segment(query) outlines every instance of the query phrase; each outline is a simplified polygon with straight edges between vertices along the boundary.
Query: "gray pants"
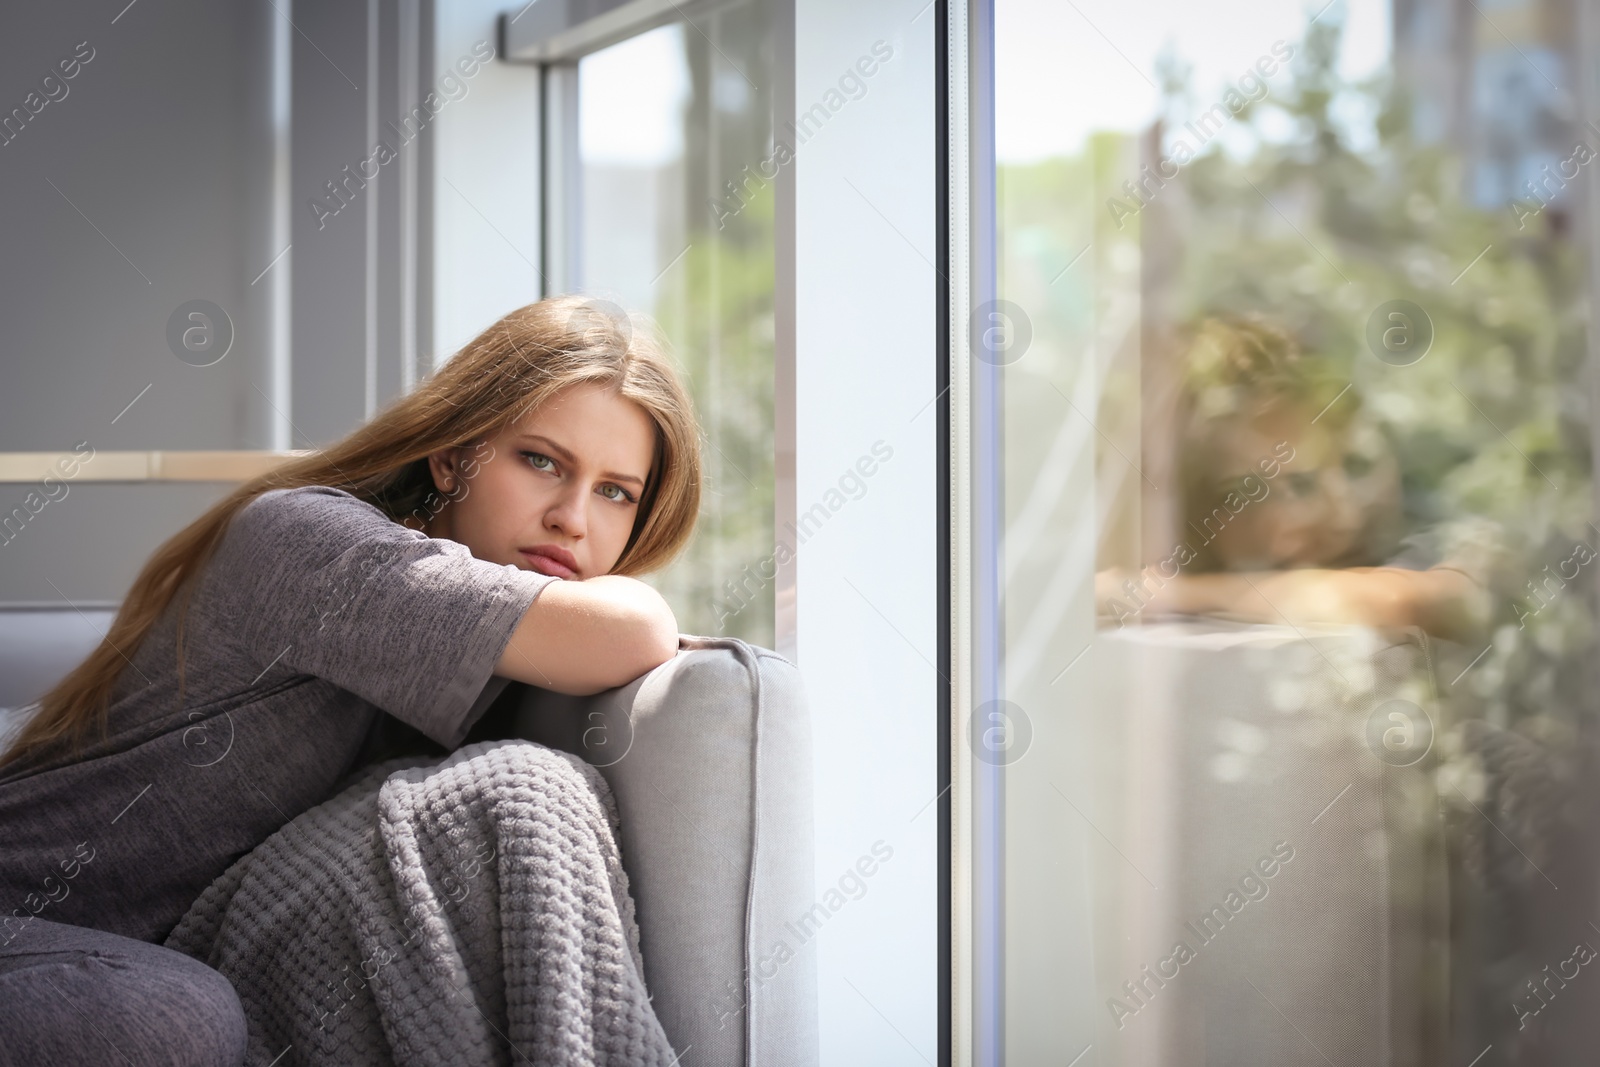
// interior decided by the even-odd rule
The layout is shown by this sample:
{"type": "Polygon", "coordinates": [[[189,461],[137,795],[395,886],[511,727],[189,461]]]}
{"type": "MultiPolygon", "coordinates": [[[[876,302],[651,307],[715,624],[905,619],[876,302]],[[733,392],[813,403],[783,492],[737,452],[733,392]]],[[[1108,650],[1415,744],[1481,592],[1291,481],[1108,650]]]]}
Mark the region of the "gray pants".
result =
{"type": "Polygon", "coordinates": [[[178,1064],[182,1067],[238,1067],[245,1059],[247,1026],[236,991],[224,976],[199,961],[169,948],[101,931],[35,918],[12,930],[16,936],[0,947],[0,1067],[46,1064],[101,1064],[135,1067],[178,1064]]]}

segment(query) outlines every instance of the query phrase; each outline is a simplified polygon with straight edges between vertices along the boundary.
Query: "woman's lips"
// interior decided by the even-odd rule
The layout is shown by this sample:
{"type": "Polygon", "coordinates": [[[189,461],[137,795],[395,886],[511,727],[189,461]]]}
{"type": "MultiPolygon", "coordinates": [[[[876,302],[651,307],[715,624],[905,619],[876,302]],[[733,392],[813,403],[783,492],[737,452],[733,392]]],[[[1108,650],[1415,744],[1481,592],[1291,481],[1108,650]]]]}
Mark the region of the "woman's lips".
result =
{"type": "Polygon", "coordinates": [[[571,579],[576,575],[576,571],[548,555],[538,552],[522,551],[522,555],[530,562],[530,566],[539,573],[565,579],[571,579]]]}

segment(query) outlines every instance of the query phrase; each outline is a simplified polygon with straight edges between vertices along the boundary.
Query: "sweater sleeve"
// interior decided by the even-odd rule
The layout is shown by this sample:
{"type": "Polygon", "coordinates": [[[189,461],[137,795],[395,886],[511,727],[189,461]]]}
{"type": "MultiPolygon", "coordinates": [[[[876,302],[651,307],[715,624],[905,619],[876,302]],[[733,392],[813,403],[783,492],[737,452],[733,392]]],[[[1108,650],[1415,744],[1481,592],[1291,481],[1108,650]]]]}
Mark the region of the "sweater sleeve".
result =
{"type": "Polygon", "coordinates": [[[448,747],[459,743],[518,622],[543,589],[558,578],[476,558],[463,544],[431,537],[393,521],[379,509],[337,488],[313,486],[265,492],[236,514],[217,553],[241,653],[259,673],[252,685],[273,685],[289,674],[315,675],[359,696],[448,747]]]}

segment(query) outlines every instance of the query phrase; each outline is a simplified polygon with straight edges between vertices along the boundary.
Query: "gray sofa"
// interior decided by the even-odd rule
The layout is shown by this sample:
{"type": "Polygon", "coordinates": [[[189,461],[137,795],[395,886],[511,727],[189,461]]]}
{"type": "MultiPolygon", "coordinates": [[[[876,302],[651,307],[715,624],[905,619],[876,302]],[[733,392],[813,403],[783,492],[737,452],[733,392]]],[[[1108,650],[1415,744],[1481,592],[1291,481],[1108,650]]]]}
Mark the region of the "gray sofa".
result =
{"type": "MultiPolygon", "coordinates": [[[[658,1017],[686,1067],[797,1067],[818,1061],[815,944],[796,946],[786,927],[813,904],[810,725],[799,670],[783,657],[740,640],[683,635],[678,656],[628,685],[590,697],[571,697],[529,687],[514,717],[516,735],[577,754],[599,768],[615,794],[621,819],[623,859],[637,911],[648,985],[658,1017]]],[[[0,608],[0,710],[0,736],[16,723],[15,710],[30,702],[88,653],[114,614],[99,604],[92,608],[0,608]]]]}

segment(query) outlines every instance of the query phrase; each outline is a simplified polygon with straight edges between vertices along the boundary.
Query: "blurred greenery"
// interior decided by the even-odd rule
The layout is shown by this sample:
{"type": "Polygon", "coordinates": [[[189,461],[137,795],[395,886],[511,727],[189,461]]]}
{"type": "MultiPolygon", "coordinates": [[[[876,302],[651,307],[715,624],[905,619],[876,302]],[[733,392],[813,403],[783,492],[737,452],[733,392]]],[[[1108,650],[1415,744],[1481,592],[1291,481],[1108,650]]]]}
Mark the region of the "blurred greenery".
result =
{"type": "Polygon", "coordinates": [[[693,237],[683,266],[684,300],[662,305],[659,319],[689,377],[705,435],[706,494],[693,542],[678,563],[661,575],[658,584],[675,608],[683,632],[735,636],[770,649],[775,641],[773,583],[760,578],[758,567],[770,575],[774,543],[773,310],[774,273],[773,208],[770,189],[756,196],[729,227],[745,231],[730,239],[708,226],[693,237]]]}
{"type": "Polygon", "coordinates": [[[1413,531],[1478,516],[1498,527],[1502,552],[1492,577],[1499,612],[1492,650],[1464,681],[1477,706],[1454,709],[1505,727],[1519,724],[1542,735],[1590,715],[1588,659],[1579,653],[1595,643],[1590,582],[1573,584],[1539,612],[1528,583],[1570,556],[1575,543],[1593,544],[1586,271],[1570,231],[1570,213],[1552,206],[1521,229],[1511,208],[1487,212],[1464,199],[1464,168],[1456,145],[1419,143],[1409,127],[1410,102],[1383,79],[1349,87],[1335,76],[1340,25],[1314,24],[1295,65],[1290,89],[1269,101],[1291,119],[1298,135],[1282,144],[1265,140],[1244,160],[1213,150],[1195,161],[1180,177],[1193,206],[1184,216],[1185,248],[1175,285],[1178,318],[1205,313],[1266,311],[1355,387],[1343,403],[1361,402],[1390,438],[1403,472],[1405,510],[1413,531]],[[1366,319],[1380,305],[1395,298],[1417,302],[1433,322],[1434,344],[1420,363],[1393,367],[1367,348],[1366,319]],[[1331,111],[1340,93],[1368,96],[1377,117],[1378,146],[1357,152],[1331,111]]]}
{"type": "Polygon", "coordinates": [[[653,313],[686,374],[701,422],[705,489],[694,539],[676,563],[650,579],[671,603],[683,633],[736,636],[763,647],[775,646],[774,586],[757,572],[770,573],[774,546],[774,353],[775,220],[772,185],[754,181],[742,185],[743,209],[728,191],[729,181],[741,182],[773,153],[772,90],[775,60],[768,5],[748,3],[726,6],[697,20],[699,31],[682,35],[691,85],[683,116],[682,203],[663,207],[682,214],[671,222],[682,229],[689,251],[662,279],[653,313]]]}

